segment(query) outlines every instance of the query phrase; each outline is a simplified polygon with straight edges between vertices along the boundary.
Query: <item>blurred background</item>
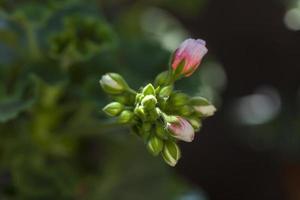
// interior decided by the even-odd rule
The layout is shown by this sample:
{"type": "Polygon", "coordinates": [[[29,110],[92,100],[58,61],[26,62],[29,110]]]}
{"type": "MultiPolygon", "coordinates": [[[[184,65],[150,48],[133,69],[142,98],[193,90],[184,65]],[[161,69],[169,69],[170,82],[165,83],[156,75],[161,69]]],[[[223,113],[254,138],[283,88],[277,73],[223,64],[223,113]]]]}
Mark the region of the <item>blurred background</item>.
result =
{"type": "Polygon", "coordinates": [[[154,199],[169,200],[300,200],[300,66],[300,0],[226,0],[191,0],[187,1],[169,0],[136,1],[132,0],[44,0],[0,0],[0,192],[0,199],[44,199],[147,200],[154,199]],[[181,143],[183,156],[175,168],[170,168],[159,159],[151,157],[142,143],[125,128],[108,125],[103,113],[99,112],[108,99],[101,90],[98,81],[104,73],[113,71],[122,74],[134,89],[153,80],[156,74],[166,69],[170,55],[182,41],[189,37],[206,39],[209,51],[198,71],[189,78],[181,81],[175,86],[189,93],[202,95],[211,100],[218,108],[216,115],[207,120],[193,143],[181,143]]]}

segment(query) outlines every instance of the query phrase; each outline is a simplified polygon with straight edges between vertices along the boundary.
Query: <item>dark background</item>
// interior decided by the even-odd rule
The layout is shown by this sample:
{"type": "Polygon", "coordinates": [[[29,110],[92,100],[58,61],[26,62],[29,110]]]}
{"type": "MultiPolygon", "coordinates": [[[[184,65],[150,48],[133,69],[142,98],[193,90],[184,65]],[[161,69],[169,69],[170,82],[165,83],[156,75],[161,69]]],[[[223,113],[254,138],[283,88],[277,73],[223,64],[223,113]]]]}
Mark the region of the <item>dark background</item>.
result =
{"type": "Polygon", "coordinates": [[[209,50],[222,62],[228,79],[227,88],[223,95],[223,105],[214,118],[209,119],[202,130],[200,139],[192,144],[183,145],[183,151],[186,155],[179,165],[178,171],[188,177],[191,181],[200,185],[208,194],[211,199],[273,199],[286,199],[288,195],[283,182],[284,170],[287,161],[275,151],[256,151],[246,146],[241,145],[235,136],[236,129],[228,123],[229,107],[232,101],[238,97],[252,93],[258,87],[262,85],[270,85],[277,89],[283,98],[283,106],[292,117],[297,115],[297,103],[296,99],[300,81],[300,70],[299,65],[300,48],[299,44],[300,36],[299,32],[288,30],[282,21],[286,10],[285,4],[279,1],[265,0],[242,1],[238,0],[231,0],[225,1],[213,0],[208,2],[208,6],[203,13],[193,20],[181,16],[182,21],[195,37],[204,37],[207,41],[209,50]]]}

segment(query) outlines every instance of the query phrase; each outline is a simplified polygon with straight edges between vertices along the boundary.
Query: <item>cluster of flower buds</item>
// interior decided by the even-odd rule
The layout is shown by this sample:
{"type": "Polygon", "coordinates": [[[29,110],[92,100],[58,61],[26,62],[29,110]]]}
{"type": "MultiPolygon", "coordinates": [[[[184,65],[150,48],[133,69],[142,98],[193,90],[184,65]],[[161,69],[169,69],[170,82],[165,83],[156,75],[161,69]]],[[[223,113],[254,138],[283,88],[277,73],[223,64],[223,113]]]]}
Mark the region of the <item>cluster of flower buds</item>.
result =
{"type": "Polygon", "coordinates": [[[175,166],[181,156],[180,149],[178,145],[178,141],[192,142],[194,138],[195,132],[199,131],[201,127],[201,123],[202,119],[213,115],[216,110],[214,106],[203,97],[191,97],[184,93],[174,90],[174,82],[180,78],[190,76],[196,70],[207,51],[205,46],[205,42],[201,40],[186,39],[174,53],[169,71],[163,72],[157,76],[153,84],[149,84],[137,91],[131,89],[123,78],[119,74],[113,73],[107,73],[101,77],[100,84],[104,91],[113,97],[114,101],[103,108],[103,111],[108,115],[116,118],[117,122],[121,124],[129,124],[135,134],[142,138],[151,154],[155,156],[161,155],[165,162],[171,166],[175,166]]]}

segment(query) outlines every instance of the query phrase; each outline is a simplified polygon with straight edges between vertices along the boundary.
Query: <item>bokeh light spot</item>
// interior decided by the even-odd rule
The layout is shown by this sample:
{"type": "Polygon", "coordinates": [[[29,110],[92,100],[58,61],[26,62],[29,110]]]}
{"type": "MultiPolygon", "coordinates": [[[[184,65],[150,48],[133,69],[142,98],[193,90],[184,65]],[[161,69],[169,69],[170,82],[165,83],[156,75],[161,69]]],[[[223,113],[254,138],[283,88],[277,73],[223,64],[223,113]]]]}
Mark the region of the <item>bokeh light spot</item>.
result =
{"type": "Polygon", "coordinates": [[[171,52],[175,50],[182,41],[188,37],[188,33],[187,32],[180,23],[180,22],[175,19],[175,18],[165,11],[158,8],[148,8],[144,13],[141,19],[141,25],[142,29],[154,39],[158,41],[165,49],[171,52]]]}
{"type": "Polygon", "coordinates": [[[284,18],[284,22],[288,29],[295,31],[296,31],[300,30],[300,9],[296,8],[294,8],[289,10],[288,10],[285,15],[284,18]]]}
{"type": "Polygon", "coordinates": [[[235,119],[239,120],[240,123],[248,125],[254,125],[263,124],[275,118],[279,112],[280,111],[281,103],[280,97],[277,91],[273,88],[269,87],[258,89],[254,94],[243,97],[238,100],[235,105],[236,118],[235,119]]]}

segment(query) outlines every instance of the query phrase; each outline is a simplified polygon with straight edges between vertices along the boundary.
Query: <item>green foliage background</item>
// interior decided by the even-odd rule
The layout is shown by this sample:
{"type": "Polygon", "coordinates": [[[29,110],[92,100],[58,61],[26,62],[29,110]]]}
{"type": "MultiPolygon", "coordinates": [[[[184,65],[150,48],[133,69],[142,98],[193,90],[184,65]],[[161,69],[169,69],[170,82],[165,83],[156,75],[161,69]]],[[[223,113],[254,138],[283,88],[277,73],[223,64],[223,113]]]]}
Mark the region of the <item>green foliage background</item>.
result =
{"type": "MultiPolygon", "coordinates": [[[[190,186],[159,159],[153,158],[146,151],[143,144],[124,127],[112,126],[100,111],[104,104],[108,102],[98,83],[103,73],[115,71],[129,78],[128,81],[134,88],[154,78],[156,74],[166,68],[170,53],[164,49],[160,43],[153,39],[145,37],[145,33],[137,24],[141,11],[149,6],[147,2],[139,4],[113,16],[109,22],[102,11],[102,7],[113,8],[118,2],[74,1],[16,1],[2,0],[0,12],[0,173],[0,199],[131,199],[178,199],[191,190],[190,186]]],[[[151,4],[174,5],[166,1],[156,1],[151,4]]],[[[189,11],[194,7],[189,4],[184,4],[189,11]]],[[[194,1],[194,5],[202,5],[202,2],[194,1]]],[[[178,1],[175,5],[180,6],[178,1]]]]}

